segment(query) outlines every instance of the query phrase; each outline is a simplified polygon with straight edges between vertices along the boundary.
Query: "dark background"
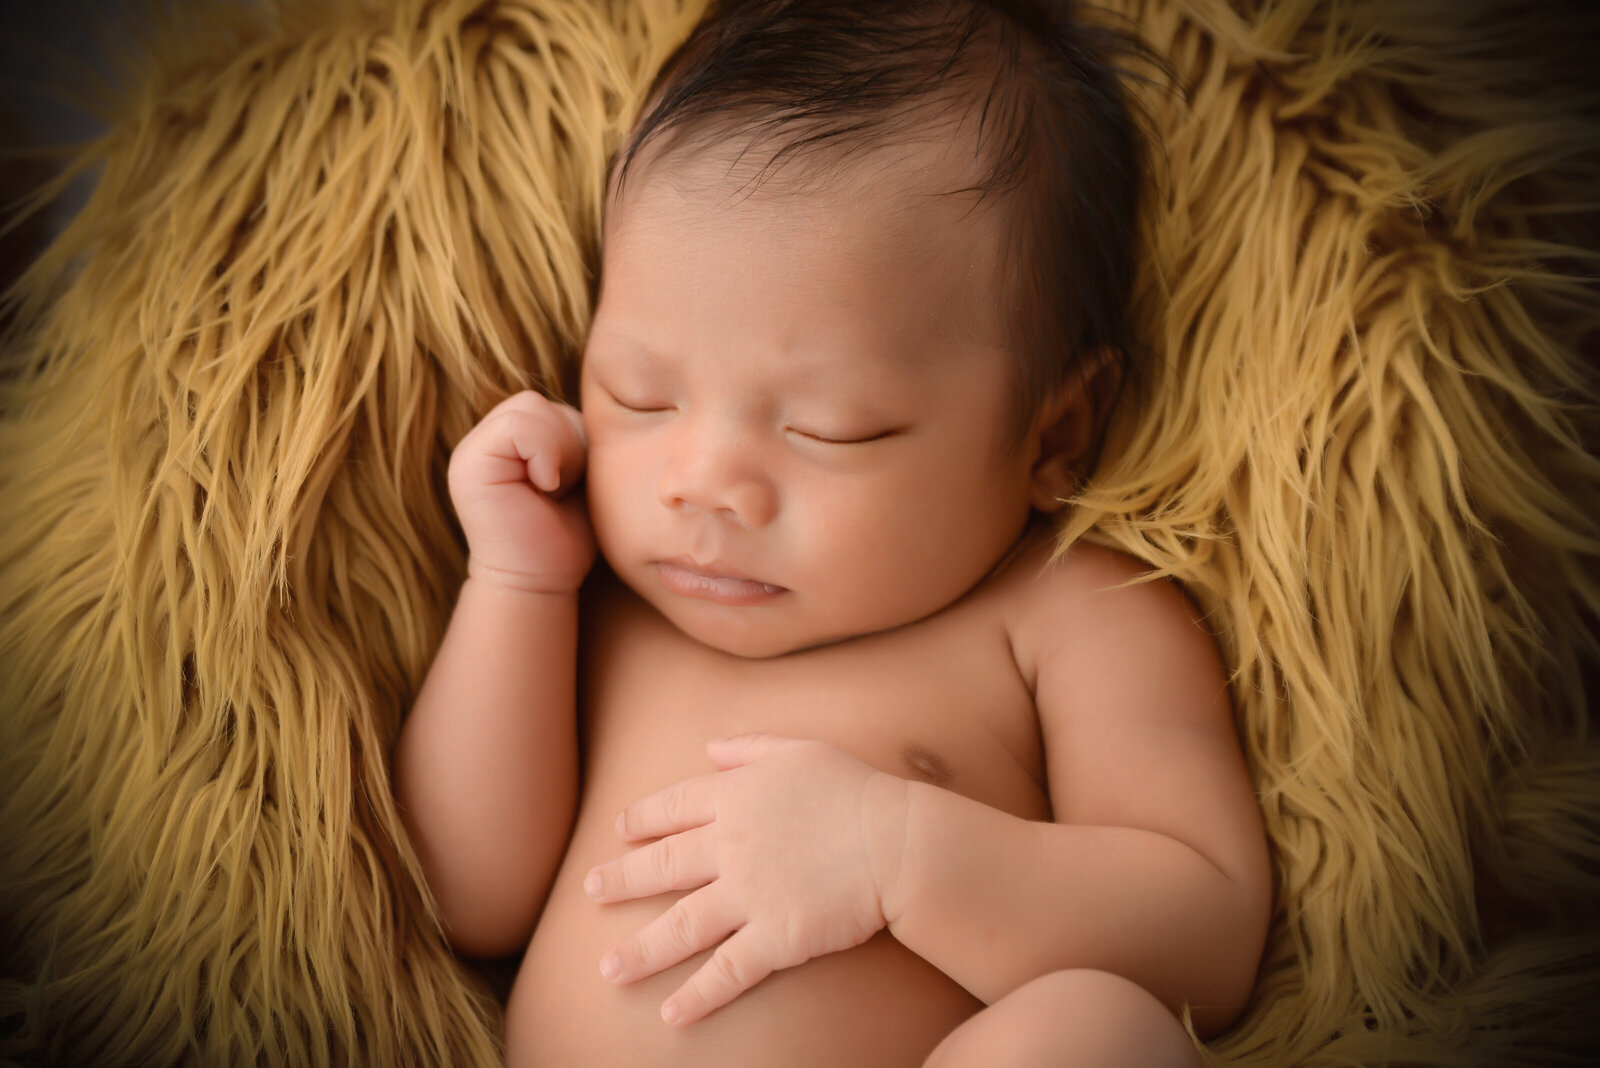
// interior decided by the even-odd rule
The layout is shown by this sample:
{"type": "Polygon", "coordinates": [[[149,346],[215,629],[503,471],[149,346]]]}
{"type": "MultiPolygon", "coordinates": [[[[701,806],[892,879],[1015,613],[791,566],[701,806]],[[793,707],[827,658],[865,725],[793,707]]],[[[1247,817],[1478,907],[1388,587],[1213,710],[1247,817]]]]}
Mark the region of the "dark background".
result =
{"type": "MultiPolygon", "coordinates": [[[[62,97],[92,89],[95,80],[109,83],[112,66],[107,60],[108,42],[127,32],[152,4],[151,0],[0,0],[0,227],[14,218],[18,201],[54,174],[60,162],[44,152],[51,146],[65,146],[94,137],[103,123],[62,97]]],[[[2,291],[81,205],[93,180],[85,177],[57,203],[0,235],[0,287],[2,291]]]]}

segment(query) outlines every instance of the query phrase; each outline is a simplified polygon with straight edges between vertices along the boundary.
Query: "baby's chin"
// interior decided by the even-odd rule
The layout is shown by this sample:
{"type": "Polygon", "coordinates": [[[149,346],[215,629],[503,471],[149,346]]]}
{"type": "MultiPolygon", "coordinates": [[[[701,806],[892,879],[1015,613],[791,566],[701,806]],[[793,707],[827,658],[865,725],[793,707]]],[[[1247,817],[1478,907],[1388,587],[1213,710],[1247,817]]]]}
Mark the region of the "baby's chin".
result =
{"type": "MultiPolygon", "coordinates": [[[[702,619],[676,619],[670,614],[666,617],[685,635],[706,646],[739,658],[753,660],[771,659],[806,650],[832,644],[859,636],[855,634],[813,633],[769,619],[751,618],[727,621],[706,621],[702,619]]],[[[764,609],[741,609],[743,613],[753,616],[764,609]]]]}
{"type": "Polygon", "coordinates": [[[732,656],[752,660],[771,659],[864,636],[871,631],[830,629],[804,617],[793,605],[781,601],[771,605],[732,607],[674,598],[665,599],[654,591],[636,590],[684,635],[701,644],[732,656]]]}

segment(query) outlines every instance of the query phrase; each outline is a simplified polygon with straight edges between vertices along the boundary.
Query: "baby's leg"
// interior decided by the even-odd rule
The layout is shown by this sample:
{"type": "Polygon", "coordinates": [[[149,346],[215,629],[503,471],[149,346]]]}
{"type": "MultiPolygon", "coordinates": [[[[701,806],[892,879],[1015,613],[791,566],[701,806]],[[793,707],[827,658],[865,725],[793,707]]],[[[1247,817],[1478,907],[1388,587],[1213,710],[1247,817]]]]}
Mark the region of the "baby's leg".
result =
{"type": "Polygon", "coordinates": [[[1028,983],[983,1010],[947,1036],[926,1061],[923,1068],[1115,1068],[1197,1068],[1202,1062],[1184,1028],[1161,1002],[1137,984],[1108,972],[1080,969],[1052,973],[1028,983]]]}

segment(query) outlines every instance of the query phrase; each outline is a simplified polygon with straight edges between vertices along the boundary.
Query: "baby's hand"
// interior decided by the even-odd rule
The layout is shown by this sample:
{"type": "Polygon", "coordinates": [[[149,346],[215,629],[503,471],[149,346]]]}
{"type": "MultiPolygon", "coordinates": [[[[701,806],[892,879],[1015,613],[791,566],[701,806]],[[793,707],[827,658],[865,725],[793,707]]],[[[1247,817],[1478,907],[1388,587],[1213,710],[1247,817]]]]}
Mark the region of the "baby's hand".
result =
{"type": "Polygon", "coordinates": [[[629,806],[618,819],[618,831],[631,842],[664,836],[588,873],[584,890],[602,904],[648,897],[675,890],[694,890],[605,957],[600,970],[612,982],[627,983],[652,975],[720,942],[715,954],[662,1005],[662,1016],[670,1023],[686,1025],[731,1001],[774,971],[861,944],[885,926],[882,897],[897,876],[906,805],[906,783],[822,743],[753,735],[709,743],[708,754],[721,771],[682,782],[629,806]]]}
{"type": "Polygon", "coordinates": [[[585,468],[586,442],[580,414],[570,406],[553,402],[533,391],[523,391],[499,403],[457,445],[448,467],[451,497],[468,541],[470,574],[533,592],[565,593],[578,589],[594,560],[594,540],[581,496],[571,492],[585,468]]]}

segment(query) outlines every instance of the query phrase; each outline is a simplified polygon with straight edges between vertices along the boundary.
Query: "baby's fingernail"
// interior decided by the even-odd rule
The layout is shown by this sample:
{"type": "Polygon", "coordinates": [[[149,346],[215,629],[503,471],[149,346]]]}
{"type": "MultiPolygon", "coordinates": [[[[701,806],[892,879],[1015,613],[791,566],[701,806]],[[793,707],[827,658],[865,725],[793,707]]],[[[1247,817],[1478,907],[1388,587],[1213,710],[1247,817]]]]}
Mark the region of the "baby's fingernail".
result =
{"type": "Polygon", "coordinates": [[[585,893],[592,898],[598,898],[602,892],[603,884],[602,876],[598,870],[592,870],[585,878],[583,886],[585,893]]]}
{"type": "Polygon", "coordinates": [[[670,1025],[677,1025],[681,1023],[683,1018],[683,1013],[680,1007],[675,1002],[669,1001],[663,1007],[661,1011],[661,1015],[664,1021],[670,1025]]]}
{"type": "Polygon", "coordinates": [[[614,824],[615,829],[618,834],[626,835],[627,831],[626,822],[626,812],[618,814],[614,824]]]}
{"type": "Polygon", "coordinates": [[[605,956],[600,963],[600,972],[607,981],[615,982],[621,973],[621,963],[616,954],[612,953],[605,956]]]}

